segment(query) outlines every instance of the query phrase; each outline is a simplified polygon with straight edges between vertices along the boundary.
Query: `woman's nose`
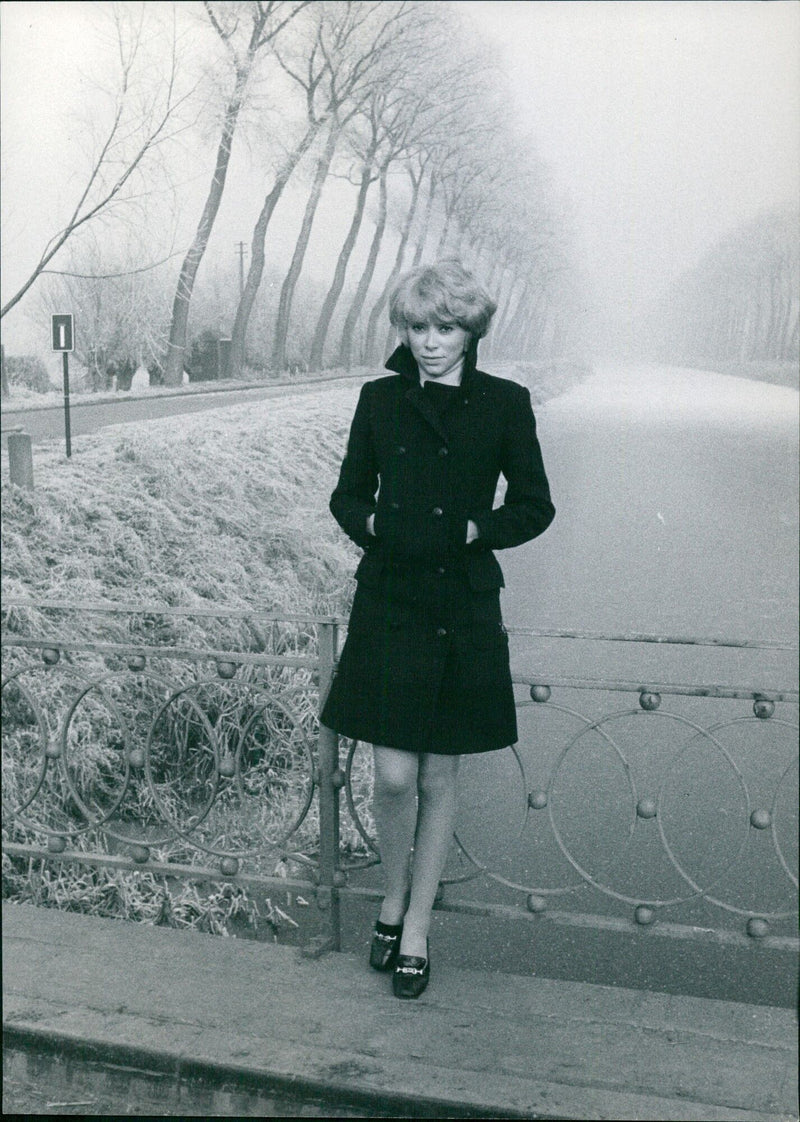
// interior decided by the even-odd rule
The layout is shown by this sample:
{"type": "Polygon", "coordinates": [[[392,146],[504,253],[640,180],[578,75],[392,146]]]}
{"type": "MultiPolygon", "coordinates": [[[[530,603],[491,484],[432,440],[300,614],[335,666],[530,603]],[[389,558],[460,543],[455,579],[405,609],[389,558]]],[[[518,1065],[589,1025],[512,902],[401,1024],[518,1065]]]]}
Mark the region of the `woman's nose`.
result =
{"type": "Polygon", "coordinates": [[[429,347],[436,342],[436,335],[435,328],[429,327],[425,333],[424,342],[426,347],[429,347]]]}

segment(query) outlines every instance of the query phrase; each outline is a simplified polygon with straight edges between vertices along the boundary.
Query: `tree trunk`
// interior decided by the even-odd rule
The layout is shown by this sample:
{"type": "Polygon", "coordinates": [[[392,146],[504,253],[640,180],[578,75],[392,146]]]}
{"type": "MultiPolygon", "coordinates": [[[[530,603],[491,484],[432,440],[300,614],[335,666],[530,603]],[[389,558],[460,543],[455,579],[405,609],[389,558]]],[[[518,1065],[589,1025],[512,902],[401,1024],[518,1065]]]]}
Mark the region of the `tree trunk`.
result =
{"type": "Polygon", "coordinates": [[[287,183],[297,165],[310,146],[319,128],[319,124],[311,124],[301,141],[289,156],[277,175],[272,189],[267,196],[255,226],[251,244],[250,266],[237,309],[232,333],[230,357],[230,378],[240,377],[245,365],[247,328],[255,299],[262,279],[265,261],[265,238],[272,215],[287,183]]]}
{"type": "Polygon", "coordinates": [[[179,385],[182,380],[184,360],[187,343],[188,318],[195,280],[209,240],[222,198],[231,154],[233,139],[244,94],[249,68],[238,68],[233,95],[226,109],[221,139],[218,148],[214,173],[200,220],[192,243],[182,263],[174,298],[167,351],[163,365],[165,385],[179,385]]]}
{"type": "Polygon", "coordinates": [[[2,387],[2,399],[5,400],[10,398],[10,390],[6,372],[4,344],[0,344],[0,380],[2,387]]]}
{"type": "Polygon", "coordinates": [[[500,311],[497,321],[492,330],[490,354],[493,359],[503,356],[503,337],[509,318],[511,310],[511,301],[516,281],[514,274],[504,272],[500,284],[500,290],[498,294],[498,304],[500,311]],[[511,278],[504,296],[502,294],[502,289],[507,275],[511,278]]]}
{"type": "Polygon", "coordinates": [[[371,283],[377,261],[385,228],[387,215],[387,187],[388,165],[381,169],[379,184],[379,205],[376,225],[364,271],[360,279],[343,327],[339,349],[338,364],[349,369],[351,365],[353,337],[354,331],[371,283]]]}
{"type": "MultiPolygon", "coordinates": [[[[401,236],[393,266],[370,316],[370,322],[374,322],[376,331],[378,321],[387,303],[392,288],[402,268],[408,242],[419,199],[422,176],[416,178],[410,173],[412,184],[412,198],[401,231],[401,236]]],[[[387,335],[384,351],[387,355],[391,349],[394,329],[390,326],[387,335]]],[[[369,329],[367,335],[369,341],[369,329]]]]}
{"type": "Polygon", "coordinates": [[[324,350],[330,323],[344,286],[348,264],[357,240],[363,218],[368,191],[372,181],[372,172],[374,151],[370,151],[362,167],[361,181],[351,224],[339,255],[332,283],[322,307],[315,331],[309,364],[311,370],[323,369],[324,350]]]}
{"type": "Polygon", "coordinates": [[[414,256],[412,260],[411,268],[416,268],[420,263],[424,250],[429,230],[436,190],[436,177],[432,174],[430,179],[429,188],[425,211],[421,229],[417,239],[414,256]]]}
{"type": "Polygon", "coordinates": [[[339,129],[332,123],[324,149],[318,160],[311,192],[308,199],[300,231],[288,272],[281,288],[278,313],[272,350],[271,367],[279,371],[285,369],[287,365],[286,346],[293,299],[307,249],[316,211],[325,181],[328,175],[339,136],[339,129]]]}
{"type": "Polygon", "coordinates": [[[452,207],[445,211],[445,221],[439,239],[436,250],[436,258],[440,259],[444,254],[449,237],[453,215],[452,207]]]}

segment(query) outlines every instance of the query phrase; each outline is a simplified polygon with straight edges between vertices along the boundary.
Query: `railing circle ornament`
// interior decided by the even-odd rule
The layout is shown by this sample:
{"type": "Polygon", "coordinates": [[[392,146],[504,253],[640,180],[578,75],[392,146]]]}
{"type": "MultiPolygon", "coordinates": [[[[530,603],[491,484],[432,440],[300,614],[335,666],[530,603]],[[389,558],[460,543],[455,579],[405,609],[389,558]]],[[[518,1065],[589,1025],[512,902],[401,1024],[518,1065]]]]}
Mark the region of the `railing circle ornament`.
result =
{"type": "Polygon", "coordinates": [[[747,920],[746,929],[747,933],[751,938],[758,939],[766,937],[769,933],[769,924],[766,920],[757,917],[753,917],[747,920]]]}

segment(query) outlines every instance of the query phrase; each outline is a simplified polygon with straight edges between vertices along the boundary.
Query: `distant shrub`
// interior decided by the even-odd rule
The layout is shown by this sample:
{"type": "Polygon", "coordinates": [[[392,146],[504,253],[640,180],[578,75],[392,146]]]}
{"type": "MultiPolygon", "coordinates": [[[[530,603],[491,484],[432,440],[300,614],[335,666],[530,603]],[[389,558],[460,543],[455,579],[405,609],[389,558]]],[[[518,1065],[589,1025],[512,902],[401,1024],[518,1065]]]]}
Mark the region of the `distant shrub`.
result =
{"type": "Polygon", "coordinates": [[[5,368],[8,381],[11,385],[23,386],[36,393],[47,393],[50,389],[49,377],[44,363],[39,357],[29,355],[11,356],[5,359],[5,368]]]}
{"type": "Polygon", "coordinates": [[[219,376],[218,359],[218,336],[210,330],[205,330],[193,340],[188,360],[184,363],[191,382],[216,380],[219,376]]]}

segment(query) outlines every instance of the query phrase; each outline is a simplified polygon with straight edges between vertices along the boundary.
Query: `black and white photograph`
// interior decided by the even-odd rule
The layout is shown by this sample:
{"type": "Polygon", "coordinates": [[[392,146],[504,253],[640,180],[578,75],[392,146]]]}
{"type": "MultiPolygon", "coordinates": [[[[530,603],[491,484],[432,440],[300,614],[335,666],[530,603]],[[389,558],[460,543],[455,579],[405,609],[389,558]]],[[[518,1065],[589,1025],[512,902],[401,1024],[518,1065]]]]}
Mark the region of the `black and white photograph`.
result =
{"type": "Polygon", "coordinates": [[[3,1114],[106,1117],[439,1118],[797,1122],[800,451],[800,4],[795,0],[0,0],[0,180],[3,1114]]]}

